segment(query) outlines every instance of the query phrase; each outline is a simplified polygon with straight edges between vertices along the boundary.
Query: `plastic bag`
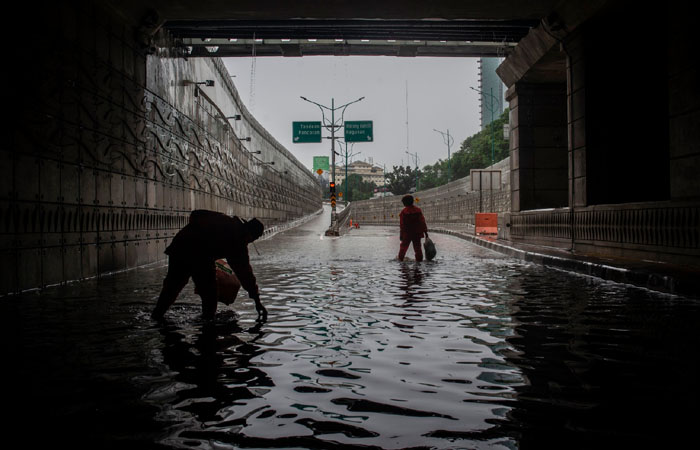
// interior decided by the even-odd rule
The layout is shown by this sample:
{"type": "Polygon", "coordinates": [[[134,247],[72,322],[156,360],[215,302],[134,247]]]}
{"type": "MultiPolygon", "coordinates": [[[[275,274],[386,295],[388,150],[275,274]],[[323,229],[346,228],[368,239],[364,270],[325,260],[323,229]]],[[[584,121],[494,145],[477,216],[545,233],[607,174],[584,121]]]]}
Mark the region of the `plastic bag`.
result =
{"type": "Polygon", "coordinates": [[[430,238],[426,238],[423,245],[424,246],[424,250],[425,256],[428,261],[431,261],[436,255],[436,249],[435,245],[431,239],[430,238]]]}
{"type": "MultiPolygon", "coordinates": [[[[217,301],[229,305],[234,302],[241,287],[241,283],[240,282],[224,258],[215,261],[215,271],[217,290],[217,301]]],[[[199,293],[195,285],[195,294],[199,293]]]]}

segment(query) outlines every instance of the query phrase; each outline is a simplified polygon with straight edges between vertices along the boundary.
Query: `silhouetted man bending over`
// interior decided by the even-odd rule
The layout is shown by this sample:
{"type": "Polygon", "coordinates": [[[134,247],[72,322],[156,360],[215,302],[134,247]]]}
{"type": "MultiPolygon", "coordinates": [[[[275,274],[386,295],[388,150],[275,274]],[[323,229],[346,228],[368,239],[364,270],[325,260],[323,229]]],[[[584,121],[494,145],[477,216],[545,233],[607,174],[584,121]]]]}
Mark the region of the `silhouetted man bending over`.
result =
{"type": "Polygon", "coordinates": [[[169,257],[168,271],[156,306],[152,314],[153,319],[161,319],[191,277],[202,300],[202,312],[205,319],[214,318],[217,306],[217,293],[215,260],[226,257],[228,263],[249,295],[254,301],[259,318],[266,319],[268,313],[260,300],[258,287],[249,260],[247,245],[260,237],[265,229],[263,225],[257,218],[244,222],[236,216],[232,217],[218,212],[203,210],[196,210],[191,213],[189,223],[177,233],[172,242],[165,252],[169,257]]]}

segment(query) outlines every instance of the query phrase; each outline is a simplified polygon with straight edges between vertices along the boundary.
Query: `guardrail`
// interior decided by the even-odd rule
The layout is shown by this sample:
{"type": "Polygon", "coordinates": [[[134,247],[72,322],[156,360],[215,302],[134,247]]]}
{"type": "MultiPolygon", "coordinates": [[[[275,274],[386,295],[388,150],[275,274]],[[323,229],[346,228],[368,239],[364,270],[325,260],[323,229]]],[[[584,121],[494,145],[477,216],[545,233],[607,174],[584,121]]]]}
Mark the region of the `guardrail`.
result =
{"type": "Polygon", "coordinates": [[[573,212],[568,208],[519,212],[510,214],[511,236],[515,239],[538,239],[563,240],[609,246],[624,246],[628,248],[651,249],[657,252],[666,251],[676,253],[696,254],[700,248],[700,208],[694,203],[647,202],[617,205],[598,205],[576,208],[573,212]]]}
{"type": "Polygon", "coordinates": [[[262,236],[258,239],[263,240],[268,239],[277,234],[281,232],[298,226],[310,220],[321,213],[322,213],[323,209],[322,207],[315,212],[294,220],[278,225],[273,226],[265,229],[262,236]]]}
{"type": "Polygon", "coordinates": [[[342,231],[350,217],[350,212],[352,208],[351,203],[347,203],[344,208],[341,212],[336,214],[336,218],[335,223],[331,225],[328,229],[325,234],[327,236],[340,236],[342,231]]]}
{"type": "Polygon", "coordinates": [[[348,202],[343,211],[336,215],[336,225],[339,230],[343,230],[345,226],[348,222],[351,215],[352,203],[348,202]]]}

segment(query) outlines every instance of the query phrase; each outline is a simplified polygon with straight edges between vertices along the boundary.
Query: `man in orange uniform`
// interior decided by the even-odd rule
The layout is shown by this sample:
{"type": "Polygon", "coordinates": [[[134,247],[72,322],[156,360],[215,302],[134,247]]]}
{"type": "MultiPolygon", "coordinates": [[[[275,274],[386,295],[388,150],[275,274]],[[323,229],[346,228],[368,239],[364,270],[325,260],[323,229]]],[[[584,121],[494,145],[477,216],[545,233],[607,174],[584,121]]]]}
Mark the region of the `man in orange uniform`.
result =
{"type": "Polygon", "coordinates": [[[201,298],[204,319],[213,319],[217,306],[217,293],[215,261],[221,258],[226,258],[229,265],[253,300],[259,316],[264,320],[267,316],[267,311],[261,302],[258,287],[249,260],[247,245],[262,236],[264,229],[263,223],[256,219],[245,222],[235,216],[231,217],[218,212],[203,210],[196,210],[191,213],[189,224],[179,231],[165,252],[169,257],[168,271],[156,306],[152,314],[153,319],[162,319],[164,314],[173,303],[182,289],[188,282],[191,277],[201,298]]]}
{"type": "Polygon", "coordinates": [[[423,254],[421,246],[421,237],[428,237],[427,226],[423,215],[421,209],[413,205],[414,199],[412,195],[407,195],[402,198],[402,202],[405,207],[399,214],[400,220],[400,250],[398,256],[398,260],[403,261],[410,244],[413,243],[414,252],[416,261],[419,262],[423,260],[423,254]]]}

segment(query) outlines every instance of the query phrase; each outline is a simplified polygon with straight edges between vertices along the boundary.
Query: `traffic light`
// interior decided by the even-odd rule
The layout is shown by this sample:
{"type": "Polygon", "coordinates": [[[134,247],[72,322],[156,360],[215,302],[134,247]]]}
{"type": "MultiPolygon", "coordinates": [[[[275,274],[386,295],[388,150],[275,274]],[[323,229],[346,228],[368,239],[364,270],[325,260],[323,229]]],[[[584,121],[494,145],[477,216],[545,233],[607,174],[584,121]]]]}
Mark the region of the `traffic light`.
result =
{"type": "Polygon", "coordinates": [[[335,182],[330,182],[330,191],[331,193],[335,193],[335,182]]]}

